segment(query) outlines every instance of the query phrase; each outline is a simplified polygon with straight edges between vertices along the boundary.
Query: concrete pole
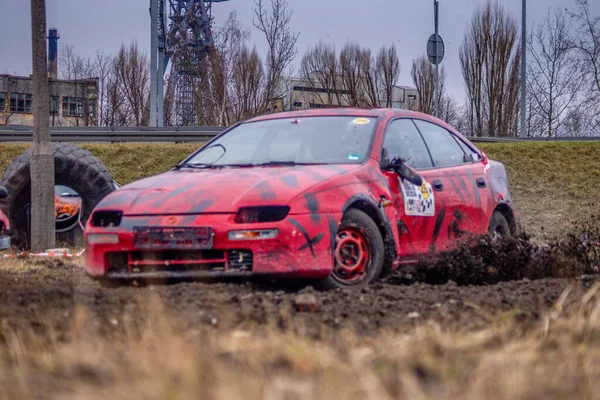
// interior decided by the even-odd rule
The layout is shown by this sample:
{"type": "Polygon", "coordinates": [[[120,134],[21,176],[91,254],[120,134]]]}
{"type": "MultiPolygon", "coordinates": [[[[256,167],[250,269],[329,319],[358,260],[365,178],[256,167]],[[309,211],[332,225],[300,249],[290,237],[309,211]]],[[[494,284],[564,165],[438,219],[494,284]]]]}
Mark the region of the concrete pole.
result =
{"type": "Polygon", "coordinates": [[[439,4],[438,0],[434,0],[434,19],[436,40],[435,45],[435,55],[436,59],[435,70],[435,117],[439,119],[439,98],[440,94],[439,81],[439,68],[438,51],[438,47],[439,39],[438,41],[439,27],[439,13],[438,15],[439,8],[439,4]]]}
{"type": "Polygon", "coordinates": [[[522,0],[522,38],[521,73],[520,85],[521,93],[521,121],[520,132],[519,137],[526,137],[526,117],[527,107],[526,109],[527,99],[526,83],[527,69],[526,71],[527,65],[526,61],[527,49],[527,39],[526,16],[526,0],[522,0]]]}
{"type": "Polygon", "coordinates": [[[33,118],[34,122],[32,150],[30,165],[31,193],[31,251],[43,251],[55,247],[54,186],[55,182],[55,176],[54,159],[49,127],[49,88],[47,64],[46,35],[46,13],[45,0],[31,0],[32,57],[33,75],[33,118]]]}
{"type": "Polygon", "coordinates": [[[150,116],[150,121],[149,125],[152,127],[157,127],[157,114],[158,78],[157,80],[158,69],[157,65],[158,59],[158,0],[150,0],[151,28],[151,64],[150,69],[151,81],[150,116]]]}

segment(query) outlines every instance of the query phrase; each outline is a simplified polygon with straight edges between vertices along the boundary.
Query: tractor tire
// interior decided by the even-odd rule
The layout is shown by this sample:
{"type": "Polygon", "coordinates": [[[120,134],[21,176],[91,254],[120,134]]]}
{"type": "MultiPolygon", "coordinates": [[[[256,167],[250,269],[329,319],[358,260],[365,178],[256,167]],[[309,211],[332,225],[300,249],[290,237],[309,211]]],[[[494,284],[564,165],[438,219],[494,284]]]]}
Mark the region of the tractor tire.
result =
{"type": "Polygon", "coordinates": [[[384,243],[381,233],[376,224],[366,213],[357,209],[350,209],[344,215],[338,230],[334,252],[334,267],[330,276],[323,280],[319,281],[319,286],[324,289],[362,287],[376,281],[381,275],[384,267],[385,251],[384,243]]]}
{"type": "MultiPolygon", "coordinates": [[[[115,184],[109,172],[100,160],[88,151],[75,146],[64,143],[52,143],[55,166],[55,185],[64,185],[76,191],[81,200],[81,222],[84,227],[92,211],[99,201],[116,188],[115,184]]],[[[0,185],[5,187],[9,193],[0,206],[10,219],[13,244],[22,249],[28,249],[30,245],[30,232],[28,212],[31,201],[31,186],[30,171],[31,149],[29,149],[12,161],[1,178],[0,185]]],[[[57,234],[57,241],[69,245],[81,246],[83,237],[81,228],[77,225],[69,232],[57,234]]]]}

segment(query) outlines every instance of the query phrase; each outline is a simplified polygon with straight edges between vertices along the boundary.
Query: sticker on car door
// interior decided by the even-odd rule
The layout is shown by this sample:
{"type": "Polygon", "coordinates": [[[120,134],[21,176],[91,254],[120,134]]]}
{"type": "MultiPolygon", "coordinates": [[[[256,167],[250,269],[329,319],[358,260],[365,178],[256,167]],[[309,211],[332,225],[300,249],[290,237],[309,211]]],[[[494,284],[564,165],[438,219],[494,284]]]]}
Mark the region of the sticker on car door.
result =
{"type": "Polygon", "coordinates": [[[430,184],[424,180],[423,181],[421,186],[415,185],[404,179],[401,179],[401,187],[404,201],[405,213],[406,215],[417,216],[435,216],[435,202],[434,193],[430,184]]]}

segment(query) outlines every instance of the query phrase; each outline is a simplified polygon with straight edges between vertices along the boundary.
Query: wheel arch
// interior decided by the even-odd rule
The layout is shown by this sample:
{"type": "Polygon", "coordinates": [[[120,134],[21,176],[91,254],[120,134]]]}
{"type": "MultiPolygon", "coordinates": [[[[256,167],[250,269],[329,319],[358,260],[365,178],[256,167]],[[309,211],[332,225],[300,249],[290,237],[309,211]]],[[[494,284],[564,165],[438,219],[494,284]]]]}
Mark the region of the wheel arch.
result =
{"type": "Polygon", "coordinates": [[[517,228],[516,219],[514,211],[510,205],[505,202],[500,202],[494,210],[500,212],[504,216],[508,223],[511,231],[511,235],[517,235],[517,228]]]}
{"type": "Polygon", "coordinates": [[[368,215],[376,224],[382,236],[385,250],[384,261],[384,273],[389,272],[397,255],[396,248],[396,243],[393,234],[391,225],[387,217],[375,201],[367,196],[360,195],[351,197],[343,207],[342,212],[345,213],[350,209],[357,209],[368,215]]]}

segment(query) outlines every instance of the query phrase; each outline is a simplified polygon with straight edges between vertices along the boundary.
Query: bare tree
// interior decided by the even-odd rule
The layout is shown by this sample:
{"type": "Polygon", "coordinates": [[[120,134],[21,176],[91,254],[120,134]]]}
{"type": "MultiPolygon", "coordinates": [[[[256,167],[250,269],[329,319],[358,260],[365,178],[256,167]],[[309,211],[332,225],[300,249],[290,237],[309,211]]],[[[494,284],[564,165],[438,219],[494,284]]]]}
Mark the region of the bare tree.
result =
{"type": "Polygon", "coordinates": [[[377,89],[378,94],[383,94],[383,98],[385,102],[385,107],[392,107],[393,101],[394,88],[400,75],[401,70],[399,58],[396,47],[392,44],[390,47],[382,46],[378,52],[377,59],[375,64],[376,70],[374,75],[377,77],[374,85],[377,89]]]}
{"type": "Polygon", "coordinates": [[[519,116],[519,77],[520,47],[518,43],[518,25],[516,20],[507,14],[500,2],[488,0],[484,8],[477,10],[472,19],[470,28],[466,33],[461,46],[459,55],[469,103],[469,107],[471,134],[478,136],[512,136],[516,134],[519,116]]]}
{"type": "Polygon", "coordinates": [[[342,49],[339,56],[340,74],[346,101],[349,106],[356,107],[370,105],[366,95],[365,78],[372,72],[371,61],[371,50],[368,48],[362,48],[357,42],[347,42],[342,49]]]}
{"type": "Polygon", "coordinates": [[[65,45],[61,53],[60,68],[61,79],[73,80],[89,78],[95,76],[97,70],[94,61],[89,57],[84,57],[77,53],[73,45],[65,45]]]}
{"type": "Polygon", "coordinates": [[[293,13],[291,11],[287,0],[269,0],[269,6],[265,5],[267,0],[254,0],[255,5],[254,12],[253,24],[264,36],[267,42],[268,50],[266,61],[266,77],[265,106],[272,101],[281,97],[285,91],[283,83],[284,74],[294,59],[297,53],[296,45],[299,37],[299,33],[292,31],[290,26],[293,13]]]}
{"type": "Polygon", "coordinates": [[[342,101],[340,88],[341,84],[340,79],[339,64],[334,46],[320,41],[317,45],[309,48],[302,58],[300,64],[300,74],[306,83],[304,84],[313,90],[308,97],[313,103],[336,105],[341,105],[342,101]]]}
{"type": "Polygon", "coordinates": [[[576,38],[573,41],[573,46],[580,51],[582,59],[586,62],[583,64],[587,67],[592,77],[596,91],[600,92],[600,16],[593,16],[591,13],[589,0],[574,0],[576,6],[576,10],[570,14],[579,22],[576,38]]]}
{"type": "Polygon", "coordinates": [[[94,61],[94,67],[96,74],[99,79],[97,116],[98,126],[107,126],[107,118],[106,114],[107,112],[108,90],[108,86],[111,70],[111,65],[113,61],[111,56],[103,53],[97,52],[94,61]]]}
{"type": "MultiPolygon", "coordinates": [[[[430,62],[426,56],[424,54],[412,62],[411,75],[415,88],[417,89],[418,97],[413,107],[414,110],[428,114],[433,115],[435,110],[435,67],[430,62]]],[[[445,85],[446,75],[445,68],[442,67],[439,75],[440,85],[440,107],[442,102],[443,104],[442,98],[445,92],[445,85]]]]}
{"type": "Polygon", "coordinates": [[[267,86],[267,79],[261,59],[256,48],[250,49],[244,45],[240,49],[236,56],[234,64],[232,96],[236,101],[232,103],[232,108],[234,121],[238,121],[258,114],[264,109],[264,103],[265,93],[267,86]]]}
{"type": "Polygon", "coordinates": [[[123,44],[118,54],[114,59],[112,65],[112,77],[109,98],[112,109],[112,113],[111,117],[112,121],[125,126],[146,126],[149,122],[149,74],[147,58],[140,50],[136,42],[133,42],[127,47],[123,44]]]}
{"type": "Polygon", "coordinates": [[[41,251],[55,247],[54,189],[55,177],[54,159],[49,128],[49,86],[47,70],[46,31],[46,9],[45,0],[31,0],[32,55],[34,94],[33,93],[34,130],[30,169],[31,181],[32,214],[31,219],[31,250],[36,251],[41,251]]]}
{"type": "Polygon", "coordinates": [[[570,47],[571,39],[569,26],[565,14],[562,10],[549,11],[547,17],[528,38],[530,59],[527,83],[528,95],[533,101],[532,107],[530,111],[540,116],[542,124],[539,134],[545,133],[550,137],[557,134],[567,120],[570,108],[576,105],[584,80],[584,76],[581,72],[574,52],[570,47]]]}

